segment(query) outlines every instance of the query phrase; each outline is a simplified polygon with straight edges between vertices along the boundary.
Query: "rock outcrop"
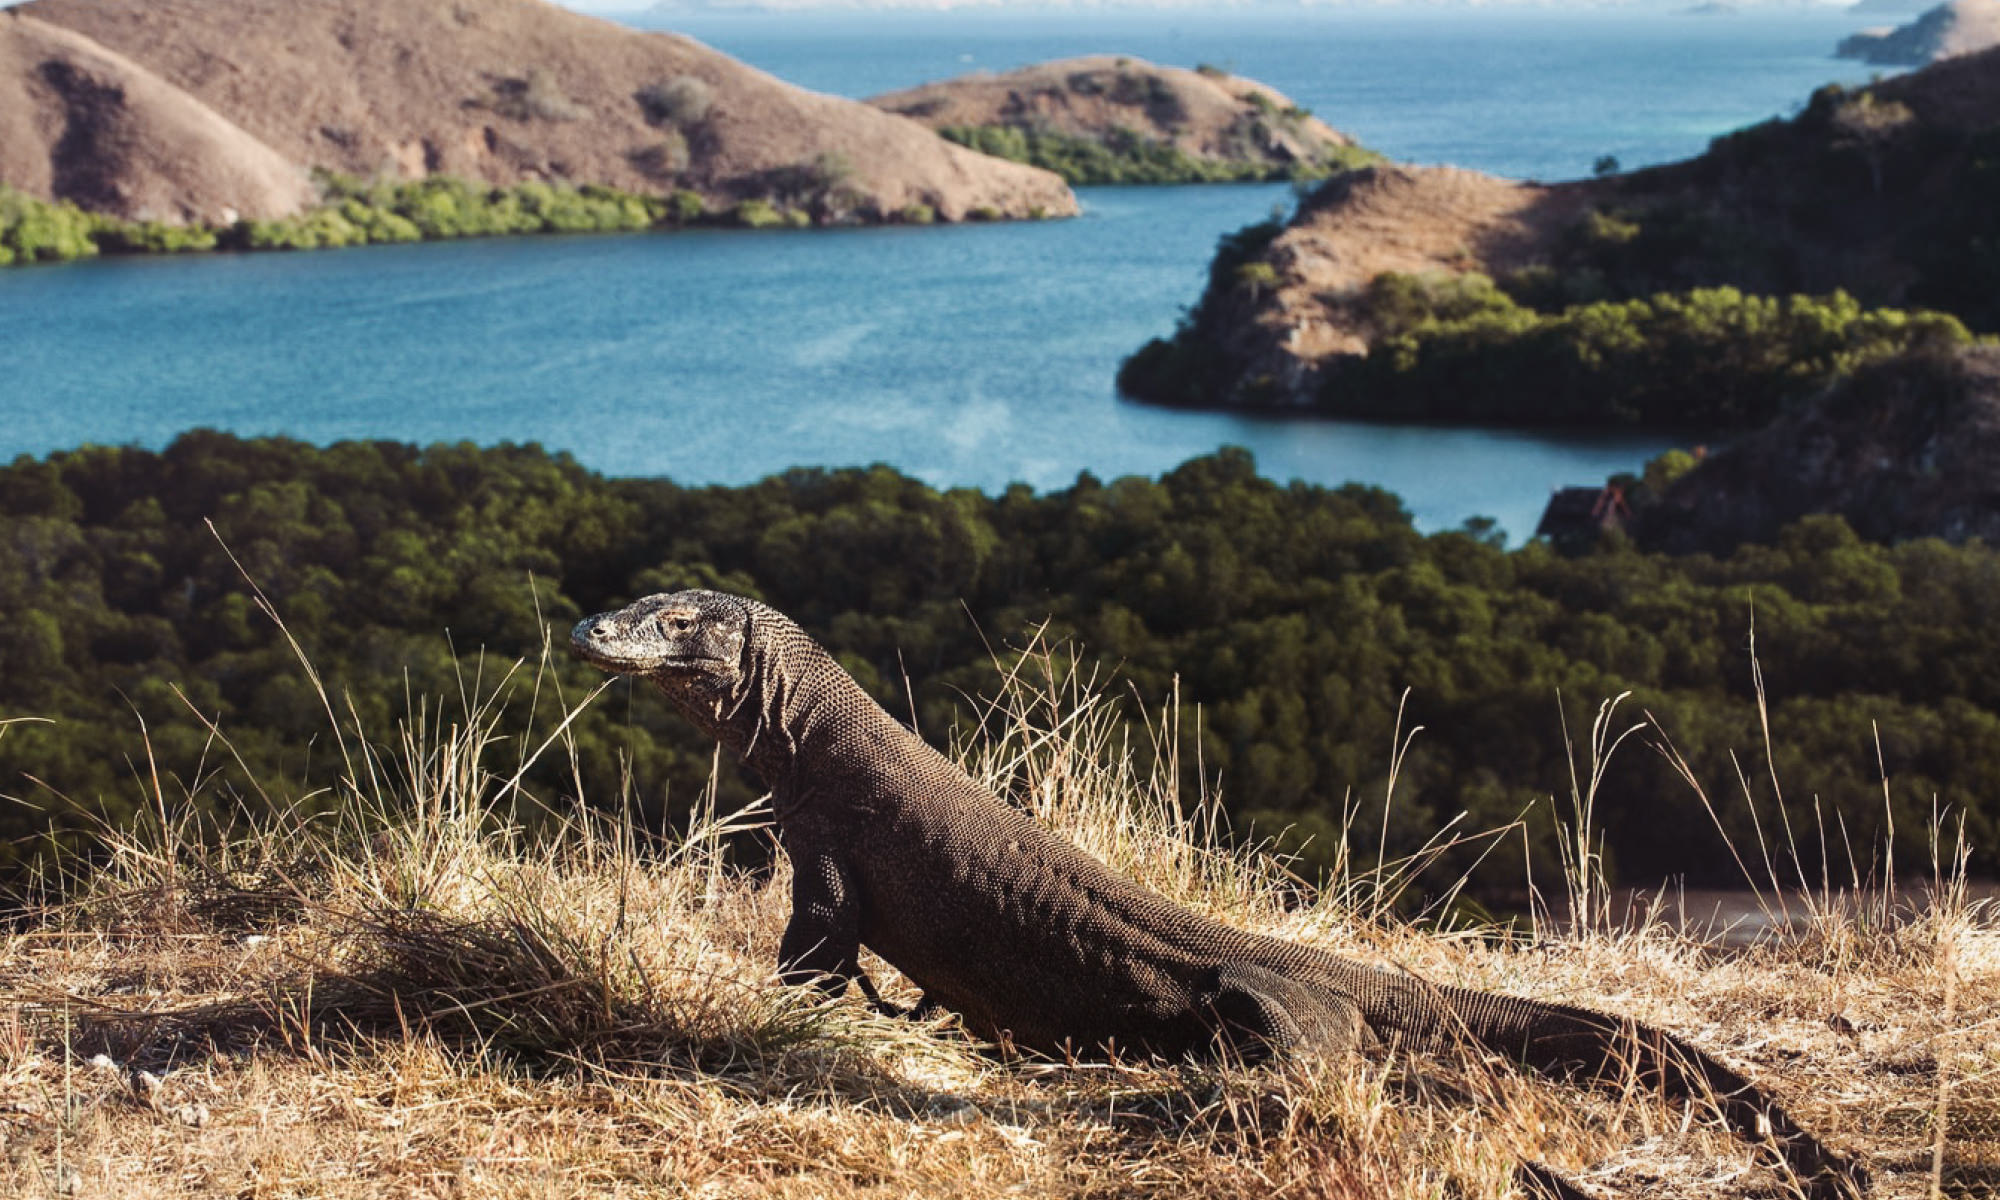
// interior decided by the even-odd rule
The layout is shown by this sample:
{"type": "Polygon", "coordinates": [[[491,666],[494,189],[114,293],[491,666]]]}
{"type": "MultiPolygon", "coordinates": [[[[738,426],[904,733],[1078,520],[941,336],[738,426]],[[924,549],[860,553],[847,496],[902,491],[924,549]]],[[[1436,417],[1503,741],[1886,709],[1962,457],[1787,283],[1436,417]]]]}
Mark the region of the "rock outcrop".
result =
{"type": "Polygon", "coordinates": [[[756,197],[812,209],[824,219],[885,217],[918,205],[942,217],[1061,215],[1074,212],[1074,200],[1061,180],[1045,172],[976,155],[870,106],[793,87],[685,37],[634,30],[537,0],[34,0],[16,12],[76,32],[148,68],[298,166],[365,177],[446,174],[499,185],[538,180],[603,184],[638,193],[688,187],[722,203],[756,197]]]}
{"type": "Polygon", "coordinates": [[[305,171],[235,124],[139,64],[76,33],[11,9],[0,13],[0,180],[38,199],[67,201],[129,219],[216,223],[286,215],[309,203],[315,194],[305,171]]]}
{"type": "Polygon", "coordinates": [[[2000,44],[2000,0],[1953,0],[1928,10],[1912,22],[1893,28],[1865,30],[1841,40],[1835,55],[1884,66],[1918,66],[1979,52],[2000,44]]]}
{"type": "Polygon", "coordinates": [[[1274,88],[1215,68],[1186,69],[1161,66],[1133,58],[1102,55],[1046,62],[999,74],[977,73],[875,97],[868,102],[936,129],[995,127],[1050,133],[1101,143],[1132,137],[1175,149],[1196,160],[1283,172],[1331,163],[1357,145],[1351,137],[1326,125],[1274,88]]]}
{"type": "Polygon", "coordinates": [[[1544,246],[1586,209],[1591,194],[1585,185],[1546,186],[1500,178],[1460,168],[1393,165],[1362,169],[1339,176],[1311,195],[1258,259],[1271,268],[1270,284],[1237,284],[1204,300],[1201,312],[1206,331],[1236,364],[1241,388],[1257,396],[1233,395],[1225,402],[1257,407],[1309,406],[1317,392],[1317,368],[1332,356],[1367,354],[1372,329],[1353,307],[1371,280],[1384,273],[1423,274],[1461,271],[1472,265],[1488,273],[1504,273],[1533,263],[1544,246]]]}
{"type": "Polygon", "coordinates": [[[1982,347],[1947,355],[1916,356],[1867,367],[1817,400],[1708,457],[1634,514],[1626,529],[1641,546],[1665,551],[1726,553],[1740,543],[1769,541],[1787,524],[1812,513],[1837,513],[1865,538],[1890,542],[1933,536],[1956,542],[1976,538],[2000,546],[2000,348],[1982,347]]]}

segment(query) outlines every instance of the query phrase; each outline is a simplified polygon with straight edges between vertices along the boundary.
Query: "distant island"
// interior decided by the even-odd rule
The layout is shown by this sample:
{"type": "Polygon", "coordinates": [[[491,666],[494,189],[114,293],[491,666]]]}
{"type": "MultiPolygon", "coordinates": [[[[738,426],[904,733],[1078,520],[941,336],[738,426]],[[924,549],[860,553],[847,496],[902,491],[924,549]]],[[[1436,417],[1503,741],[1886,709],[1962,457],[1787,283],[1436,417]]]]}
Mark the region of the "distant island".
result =
{"type": "Polygon", "coordinates": [[[1867,30],[1847,37],[1838,44],[1835,55],[1885,66],[1917,66],[1975,53],[2000,44],[2000,0],[1950,0],[1924,12],[1916,20],[1895,28],[1867,30]]]}
{"type": "Polygon", "coordinates": [[[793,87],[684,37],[627,28],[535,0],[462,0],[442,7],[377,0],[37,0],[0,12],[0,242],[11,259],[71,256],[101,249],[196,249],[221,244],[320,245],[547,228],[629,228],[701,220],[756,226],[1012,219],[1074,214],[1075,199],[1056,175],[971,152],[870,106],[793,87]]]}
{"type": "Polygon", "coordinates": [[[924,124],[951,140],[985,153],[1053,170],[1071,184],[1176,183],[1310,178],[1382,160],[1273,88],[1206,63],[1190,69],[1162,66],[1134,58],[1103,55],[1046,62],[999,74],[981,72],[875,97],[869,103],[924,124]]]}

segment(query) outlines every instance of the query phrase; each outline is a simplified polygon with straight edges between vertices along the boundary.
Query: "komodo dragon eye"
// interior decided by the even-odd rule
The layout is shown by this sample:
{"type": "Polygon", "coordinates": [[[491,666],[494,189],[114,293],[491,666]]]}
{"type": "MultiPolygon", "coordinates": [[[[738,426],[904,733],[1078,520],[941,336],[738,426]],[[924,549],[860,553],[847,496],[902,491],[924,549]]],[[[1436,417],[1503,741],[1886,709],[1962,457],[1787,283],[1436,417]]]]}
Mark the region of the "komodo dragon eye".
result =
{"type": "Polygon", "coordinates": [[[695,621],[692,615],[685,613],[668,613],[661,616],[659,620],[661,626],[668,632],[678,634],[689,632],[694,627],[695,621]]]}

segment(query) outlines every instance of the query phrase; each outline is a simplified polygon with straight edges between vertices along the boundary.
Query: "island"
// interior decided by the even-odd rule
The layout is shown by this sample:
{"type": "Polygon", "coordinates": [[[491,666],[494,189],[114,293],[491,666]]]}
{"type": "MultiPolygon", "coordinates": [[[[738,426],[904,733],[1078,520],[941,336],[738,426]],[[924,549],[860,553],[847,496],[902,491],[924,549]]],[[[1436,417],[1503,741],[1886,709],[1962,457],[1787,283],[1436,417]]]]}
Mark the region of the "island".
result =
{"type": "Polygon", "coordinates": [[[924,124],[949,139],[991,155],[1048,168],[1073,184],[1228,182],[1319,177],[1382,159],[1275,89],[1208,63],[1190,69],[1162,66],[1131,57],[1102,55],[1046,62],[1002,73],[976,73],[872,98],[873,105],[924,124]]]}

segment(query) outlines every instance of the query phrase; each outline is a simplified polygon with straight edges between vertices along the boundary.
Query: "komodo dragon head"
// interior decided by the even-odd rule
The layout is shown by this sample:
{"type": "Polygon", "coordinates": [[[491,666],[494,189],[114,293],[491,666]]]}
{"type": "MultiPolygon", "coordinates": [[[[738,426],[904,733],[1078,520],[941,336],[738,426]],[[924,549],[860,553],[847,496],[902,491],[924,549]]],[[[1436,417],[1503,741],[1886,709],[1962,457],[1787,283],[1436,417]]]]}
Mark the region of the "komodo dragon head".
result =
{"type": "Polygon", "coordinates": [[[572,628],[572,648],[579,657],[605,671],[648,679],[687,718],[746,757],[759,772],[772,765],[767,756],[779,748],[763,736],[766,730],[778,730],[784,749],[796,749],[792,738],[807,724],[801,712],[812,703],[813,688],[802,685],[808,677],[823,686],[835,679],[847,681],[821,649],[788,618],[755,600],[712,591],[691,590],[647,596],[619,610],[587,617],[572,628]]]}
{"type": "Polygon", "coordinates": [[[585,618],[572,630],[572,646],[578,656],[605,671],[647,678],[676,699],[706,704],[732,701],[740,690],[746,672],[745,651],[753,618],[749,602],[723,593],[695,590],[647,596],[620,610],[585,618]]]}

